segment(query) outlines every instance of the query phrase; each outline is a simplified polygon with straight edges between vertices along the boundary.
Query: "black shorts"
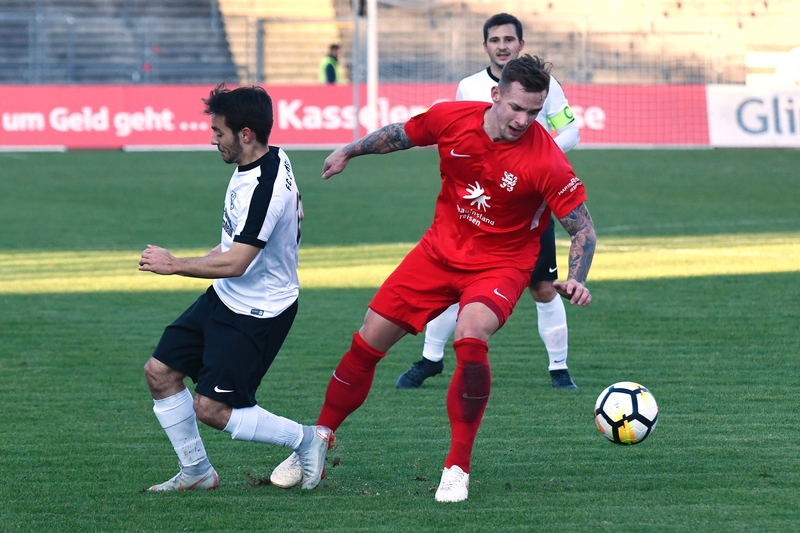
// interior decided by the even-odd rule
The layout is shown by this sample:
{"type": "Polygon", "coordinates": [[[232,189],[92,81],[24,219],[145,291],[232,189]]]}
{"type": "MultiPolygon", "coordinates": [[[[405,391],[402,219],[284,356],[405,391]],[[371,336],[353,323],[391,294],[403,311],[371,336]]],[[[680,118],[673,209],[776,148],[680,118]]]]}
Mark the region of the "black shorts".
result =
{"type": "Polygon", "coordinates": [[[540,237],[540,250],[538,258],[531,276],[530,286],[542,281],[553,281],[558,279],[557,265],[556,260],[556,250],[554,220],[551,216],[548,226],[540,237]]]}
{"type": "Polygon", "coordinates": [[[168,366],[190,377],[196,385],[197,393],[236,408],[246,408],[256,405],[255,393],[282,345],[291,327],[298,309],[297,301],[279,315],[272,318],[258,318],[233,312],[221,301],[212,286],[174,322],[166,328],[152,356],[168,366]]]}

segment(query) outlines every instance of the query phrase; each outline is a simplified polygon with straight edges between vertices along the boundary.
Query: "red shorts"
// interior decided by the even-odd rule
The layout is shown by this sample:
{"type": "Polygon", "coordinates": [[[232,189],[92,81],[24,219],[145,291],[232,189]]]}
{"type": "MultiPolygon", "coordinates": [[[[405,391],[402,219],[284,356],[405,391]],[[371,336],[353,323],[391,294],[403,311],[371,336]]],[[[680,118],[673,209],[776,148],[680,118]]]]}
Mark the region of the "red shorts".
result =
{"type": "Polygon", "coordinates": [[[454,303],[460,303],[461,308],[472,302],[479,302],[488,306],[497,316],[501,327],[511,314],[514,306],[529,283],[531,272],[514,268],[495,268],[484,271],[467,271],[449,268],[432,258],[417,244],[377,291],[369,306],[375,312],[413,334],[421,332],[427,323],[454,303]]]}

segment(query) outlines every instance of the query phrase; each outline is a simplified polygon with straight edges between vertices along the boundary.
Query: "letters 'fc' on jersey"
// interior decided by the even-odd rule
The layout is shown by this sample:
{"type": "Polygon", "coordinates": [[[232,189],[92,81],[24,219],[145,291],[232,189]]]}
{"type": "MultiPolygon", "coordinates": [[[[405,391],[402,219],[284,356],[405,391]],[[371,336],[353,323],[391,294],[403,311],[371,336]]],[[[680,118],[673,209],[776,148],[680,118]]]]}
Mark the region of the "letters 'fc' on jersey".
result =
{"type": "Polygon", "coordinates": [[[481,270],[494,267],[511,267],[532,271],[539,251],[539,237],[547,226],[551,210],[557,218],[564,217],[586,200],[584,186],[576,176],[565,156],[542,126],[535,121],[520,138],[512,142],[493,142],[483,129],[484,115],[489,105],[477,102],[441,102],[409,120],[404,126],[407,136],[418,146],[438,145],[442,189],[437,199],[433,223],[421,240],[422,247],[433,257],[450,267],[465,270],[481,270]]]}

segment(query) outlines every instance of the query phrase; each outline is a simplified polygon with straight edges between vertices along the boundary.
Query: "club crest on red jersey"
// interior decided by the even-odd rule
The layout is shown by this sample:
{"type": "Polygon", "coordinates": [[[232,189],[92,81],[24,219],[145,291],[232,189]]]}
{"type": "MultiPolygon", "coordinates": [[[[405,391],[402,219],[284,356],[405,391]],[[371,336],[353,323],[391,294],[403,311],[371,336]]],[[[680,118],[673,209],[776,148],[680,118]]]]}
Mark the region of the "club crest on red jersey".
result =
{"type": "Polygon", "coordinates": [[[500,187],[505,189],[509,192],[513,191],[513,190],[517,183],[518,179],[515,175],[505,170],[501,183],[500,187]]]}

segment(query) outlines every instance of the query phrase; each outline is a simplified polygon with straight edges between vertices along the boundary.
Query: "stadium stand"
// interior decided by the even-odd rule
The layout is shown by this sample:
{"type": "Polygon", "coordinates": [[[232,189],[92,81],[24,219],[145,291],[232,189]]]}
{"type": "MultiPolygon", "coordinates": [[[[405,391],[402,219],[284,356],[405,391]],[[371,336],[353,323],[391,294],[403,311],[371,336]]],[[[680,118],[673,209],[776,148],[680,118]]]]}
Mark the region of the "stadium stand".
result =
{"type": "MultiPolygon", "coordinates": [[[[239,71],[240,78],[253,82],[267,81],[271,84],[318,84],[318,70],[320,61],[326,54],[330,44],[346,42],[340,62],[346,63],[344,56],[352,49],[351,40],[345,31],[351,26],[349,21],[339,20],[335,0],[218,0],[230,41],[231,50],[239,71]]],[[[339,1],[339,10],[344,10],[339,1]]]]}
{"type": "Polygon", "coordinates": [[[160,0],[156,2],[145,0],[4,0],[0,10],[0,81],[7,83],[201,83],[238,80],[216,3],[212,0],[160,0]]]}
{"type": "MultiPolygon", "coordinates": [[[[382,81],[430,81],[453,82],[485,65],[485,55],[475,34],[487,17],[502,10],[516,14],[526,26],[526,49],[555,63],[560,80],[570,83],[745,83],[747,68],[744,56],[749,52],[786,53],[800,44],[795,27],[800,17],[800,4],[794,0],[611,0],[607,2],[581,0],[380,0],[378,21],[379,45],[379,76],[382,81]]],[[[328,42],[341,42],[345,56],[342,61],[348,66],[353,34],[351,0],[218,0],[230,35],[241,42],[231,44],[241,78],[273,84],[294,83],[315,83],[317,63],[328,42]],[[255,41],[254,18],[263,34],[260,44],[255,41]],[[260,54],[258,66],[253,61],[260,54]]],[[[365,24],[360,24],[362,38],[365,24]]]]}
{"type": "MultiPolygon", "coordinates": [[[[402,35],[392,42],[388,35],[405,32],[407,28],[429,28],[439,33],[427,32],[422,52],[416,52],[422,64],[429,62],[430,48],[448,51],[440,65],[432,61],[434,71],[445,77],[441,81],[452,81],[447,65],[471,65],[459,71],[477,70],[486,58],[474,33],[488,16],[503,10],[513,13],[521,19],[525,27],[526,50],[541,55],[555,64],[560,80],[571,83],[742,83],[745,79],[745,53],[749,51],[788,51],[800,43],[794,27],[800,18],[800,4],[790,0],[753,1],[703,0],[675,1],[653,0],[620,0],[605,2],[586,0],[542,0],[508,1],[470,0],[462,4],[468,7],[469,14],[450,3],[416,2],[428,6],[427,11],[409,8],[413,1],[387,0],[381,18],[390,22],[381,25],[381,79],[387,79],[383,72],[384,58],[406,48],[411,52],[420,46],[402,35]],[[415,19],[405,26],[401,19],[415,19]],[[463,33],[463,28],[475,28],[468,33],[463,33]],[[455,24],[457,17],[464,23],[455,24]]],[[[409,69],[409,61],[404,61],[404,68],[409,69]]]]}
{"type": "MultiPolygon", "coordinates": [[[[503,10],[517,15],[526,27],[526,51],[538,54],[554,63],[558,77],[563,83],[643,83],[647,84],[744,83],[750,79],[766,85],[781,72],[777,67],[800,42],[796,28],[800,15],[800,1],[785,0],[561,0],[379,0],[379,78],[386,82],[453,82],[485,65],[485,55],[481,47],[479,29],[486,17],[503,10]]],[[[354,30],[358,29],[363,53],[365,24],[353,27],[352,0],[24,0],[3,0],[0,4],[0,83],[206,83],[219,81],[278,84],[316,84],[319,62],[332,42],[342,44],[341,61],[346,80],[350,77],[354,30]]]]}

